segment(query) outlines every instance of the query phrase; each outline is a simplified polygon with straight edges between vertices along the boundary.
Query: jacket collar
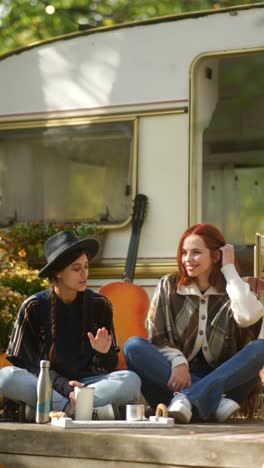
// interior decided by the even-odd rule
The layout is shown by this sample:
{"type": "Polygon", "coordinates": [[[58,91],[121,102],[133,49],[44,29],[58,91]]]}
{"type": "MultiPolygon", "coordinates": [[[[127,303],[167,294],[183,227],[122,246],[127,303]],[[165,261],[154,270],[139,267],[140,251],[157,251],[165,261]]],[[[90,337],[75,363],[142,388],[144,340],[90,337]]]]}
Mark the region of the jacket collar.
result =
{"type": "Polygon", "coordinates": [[[177,289],[177,293],[181,295],[196,295],[202,297],[209,295],[224,295],[227,293],[225,292],[219,292],[214,286],[210,286],[205,292],[206,293],[202,294],[197,285],[194,281],[188,285],[183,285],[179,288],[178,286],[177,289]]]}

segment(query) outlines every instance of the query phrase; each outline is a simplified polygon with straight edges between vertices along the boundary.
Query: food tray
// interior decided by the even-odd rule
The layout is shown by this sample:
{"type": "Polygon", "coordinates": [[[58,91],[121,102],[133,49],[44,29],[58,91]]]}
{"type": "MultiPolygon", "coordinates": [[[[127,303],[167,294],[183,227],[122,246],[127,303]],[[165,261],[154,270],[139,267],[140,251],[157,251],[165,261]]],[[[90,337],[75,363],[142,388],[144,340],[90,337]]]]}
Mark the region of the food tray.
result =
{"type": "Polygon", "coordinates": [[[154,417],[150,420],[151,419],[140,420],[138,421],[108,420],[103,421],[99,420],[76,421],[71,418],[65,417],[67,418],[51,418],[51,425],[61,428],[68,429],[66,428],[75,429],[81,429],[85,428],[89,429],[98,428],[158,428],[171,427],[175,425],[173,418],[158,417],[154,417]]]}

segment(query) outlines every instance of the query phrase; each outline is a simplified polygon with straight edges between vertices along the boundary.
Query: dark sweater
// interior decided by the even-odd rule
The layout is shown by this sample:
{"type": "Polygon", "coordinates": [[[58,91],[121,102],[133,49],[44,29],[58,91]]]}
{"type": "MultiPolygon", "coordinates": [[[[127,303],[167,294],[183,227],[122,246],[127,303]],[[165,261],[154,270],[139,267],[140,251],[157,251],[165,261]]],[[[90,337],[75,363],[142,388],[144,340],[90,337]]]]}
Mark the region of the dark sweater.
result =
{"type": "MultiPolygon", "coordinates": [[[[56,356],[56,361],[51,363],[51,375],[54,389],[64,396],[68,396],[73,388],[68,384],[68,380],[80,380],[81,378],[111,372],[117,367],[118,361],[117,353],[118,349],[116,342],[112,319],[112,307],[109,301],[103,296],[88,289],[83,293],[79,293],[72,304],[64,304],[58,296],[56,300],[56,338],[55,342],[56,356]],[[97,329],[105,326],[112,337],[112,345],[108,353],[98,353],[93,349],[87,336],[88,330],[96,335],[97,329]],[[81,339],[81,313],[83,300],[85,300],[85,332],[81,339]]],[[[20,309],[7,351],[7,359],[16,366],[24,368],[38,376],[40,359],[48,359],[49,351],[52,344],[51,325],[51,302],[50,289],[35,294],[26,300],[20,309]]]]}

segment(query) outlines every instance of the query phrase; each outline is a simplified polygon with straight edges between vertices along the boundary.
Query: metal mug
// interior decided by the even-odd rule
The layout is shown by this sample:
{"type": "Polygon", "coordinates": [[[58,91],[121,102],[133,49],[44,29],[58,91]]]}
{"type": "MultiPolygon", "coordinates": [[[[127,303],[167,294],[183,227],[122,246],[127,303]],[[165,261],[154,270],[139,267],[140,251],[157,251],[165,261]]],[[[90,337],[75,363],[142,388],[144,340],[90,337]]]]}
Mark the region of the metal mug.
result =
{"type": "Polygon", "coordinates": [[[133,405],[129,404],[131,405],[126,405],[126,420],[129,421],[134,421],[143,420],[145,416],[145,406],[142,404],[137,404],[133,405]]]}

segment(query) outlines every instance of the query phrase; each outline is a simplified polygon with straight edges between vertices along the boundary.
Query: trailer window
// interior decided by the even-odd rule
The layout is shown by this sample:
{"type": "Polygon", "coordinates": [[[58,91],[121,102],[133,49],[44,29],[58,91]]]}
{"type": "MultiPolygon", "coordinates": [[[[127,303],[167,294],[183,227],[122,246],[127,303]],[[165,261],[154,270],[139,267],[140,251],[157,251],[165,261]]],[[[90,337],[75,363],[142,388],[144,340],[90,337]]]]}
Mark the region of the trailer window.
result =
{"type": "Polygon", "coordinates": [[[264,72],[264,53],[244,56],[227,57],[218,59],[217,68],[218,72],[215,104],[212,115],[203,134],[203,219],[218,225],[223,231],[229,241],[241,245],[253,244],[255,240],[255,231],[264,231],[264,203],[263,198],[264,176],[264,151],[263,126],[264,101],[263,84],[260,78],[264,72]]]}
{"type": "Polygon", "coordinates": [[[191,194],[194,221],[211,223],[219,227],[228,241],[235,245],[243,274],[253,274],[253,246],[255,242],[255,232],[264,232],[264,199],[263,195],[264,185],[264,143],[263,132],[264,96],[262,79],[264,71],[264,51],[241,54],[224,54],[206,57],[198,62],[195,69],[195,89],[193,109],[193,147],[194,163],[196,178],[190,186],[193,187],[191,194]]]}
{"type": "Polygon", "coordinates": [[[93,222],[105,225],[121,224],[129,218],[135,182],[135,166],[134,119],[120,122],[106,122],[75,125],[17,129],[0,130],[0,225],[6,225],[16,222],[34,221],[79,222],[93,222]]]}

